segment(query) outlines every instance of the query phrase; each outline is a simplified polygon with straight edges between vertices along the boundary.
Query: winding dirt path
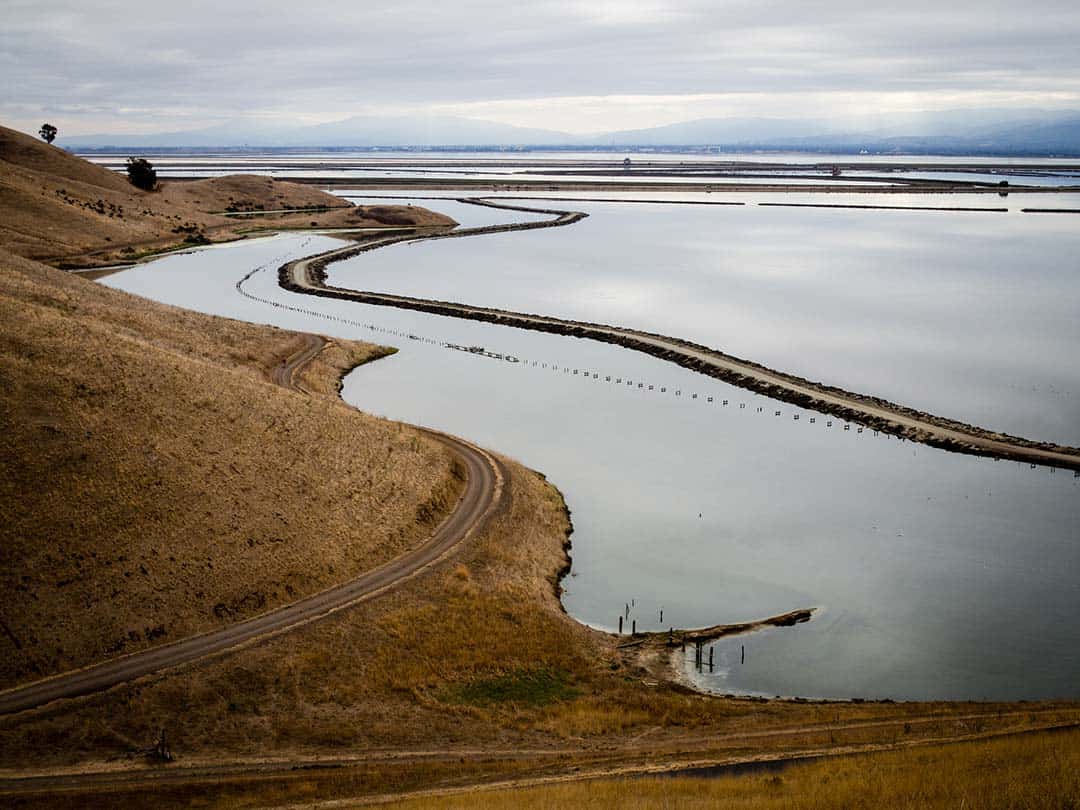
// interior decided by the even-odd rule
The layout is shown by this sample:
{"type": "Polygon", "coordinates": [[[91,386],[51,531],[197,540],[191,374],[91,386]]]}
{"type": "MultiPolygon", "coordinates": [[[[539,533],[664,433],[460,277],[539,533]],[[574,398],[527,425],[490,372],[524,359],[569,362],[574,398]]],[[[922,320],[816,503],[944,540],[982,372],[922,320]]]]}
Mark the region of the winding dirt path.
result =
{"type": "MultiPolygon", "coordinates": [[[[178,667],[301,627],[359,602],[374,597],[410,579],[447,556],[457,546],[478,532],[500,506],[508,477],[500,459],[463,440],[431,429],[417,428],[443,445],[462,463],[467,481],[459,502],[426,543],[354,579],[301,600],[226,627],[0,692],[0,716],[41,706],[56,700],[73,698],[97,692],[146,675],[178,667]]],[[[298,375],[328,342],[324,339],[310,334],[304,347],[290,357],[272,374],[275,383],[299,392],[298,375]]]]}
{"type": "Polygon", "coordinates": [[[299,375],[306,366],[315,359],[327,344],[325,338],[312,334],[306,334],[304,346],[294,354],[282,360],[282,363],[271,371],[271,380],[274,384],[303,393],[309,393],[299,385],[299,375]]]}
{"type": "Polygon", "coordinates": [[[895,436],[952,451],[1080,471],[1080,449],[1008,435],[906,407],[877,397],[856,393],[775,370],[684,339],[622,327],[457,303],[336,287],[327,284],[326,266],[369,251],[399,243],[452,238],[569,225],[585,217],[584,213],[498,204],[488,200],[459,199],[474,204],[554,215],[550,220],[457,230],[449,233],[391,236],[337,249],[288,263],[279,268],[279,284],[285,289],[300,293],[405,309],[599,341],[645,353],[754,392],[807,409],[839,417],[895,436]]]}

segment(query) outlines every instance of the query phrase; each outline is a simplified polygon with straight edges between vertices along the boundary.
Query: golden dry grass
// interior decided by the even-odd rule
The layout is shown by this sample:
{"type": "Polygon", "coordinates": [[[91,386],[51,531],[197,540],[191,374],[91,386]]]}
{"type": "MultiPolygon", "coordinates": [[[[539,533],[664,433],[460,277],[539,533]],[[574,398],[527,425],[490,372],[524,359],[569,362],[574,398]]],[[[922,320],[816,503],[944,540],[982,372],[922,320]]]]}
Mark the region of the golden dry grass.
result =
{"type": "Polygon", "coordinates": [[[350,410],[335,396],[339,369],[362,361],[375,347],[339,343],[308,376],[308,386],[331,394],[306,397],[269,384],[265,370],[301,345],[296,334],[166,308],[0,252],[0,442],[0,585],[9,596],[0,608],[0,684],[8,685],[205,630],[295,599],[351,577],[423,541],[460,489],[447,452],[415,431],[350,410]]]}
{"type": "Polygon", "coordinates": [[[454,220],[418,207],[388,206],[357,208],[314,187],[253,175],[237,175],[198,181],[162,181],[155,192],[137,190],[120,174],[88,162],[26,134],[0,126],[0,247],[24,257],[50,261],[65,266],[98,266],[188,243],[234,239],[255,227],[300,228],[320,227],[449,226],[454,220]],[[223,217],[225,211],[267,211],[321,206],[334,207],[333,211],[294,213],[248,219],[223,217]],[[385,215],[372,216],[380,208],[388,209],[385,215]]]}
{"type": "Polygon", "coordinates": [[[512,503],[482,540],[466,548],[453,565],[438,567],[371,602],[363,603],[314,625],[191,670],[179,672],[82,701],[63,710],[0,719],[0,761],[17,762],[34,752],[63,760],[76,756],[123,753],[125,740],[141,739],[165,722],[179,750],[195,753],[364,748],[377,745],[426,745],[473,733],[488,720],[497,720],[482,737],[500,736],[499,723],[515,724],[516,709],[499,705],[486,709],[444,701],[445,687],[537,665],[580,674],[591,670],[589,632],[563,614],[547,580],[561,563],[565,519],[560,498],[536,475],[514,467],[512,503]],[[487,546],[511,544],[520,549],[519,558],[533,557],[545,598],[530,597],[532,571],[524,568],[512,579],[488,561],[487,546]],[[50,750],[62,728],[64,744],[50,750]]]}
{"type": "Polygon", "coordinates": [[[405,810],[454,810],[481,807],[493,810],[546,810],[556,808],[647,810],[653,808],[731,808],[735,810],[798,810],[904,808],[969,808],[983,810],[1063,810],[1080,806],[1080,730],[1024,735],[991,740],[831,759],[789,766],[781,771],[711,778],[642,778],[577,782],[524,789],[472,793],[449,797],[406,800],[397,805],[405,810]]]}

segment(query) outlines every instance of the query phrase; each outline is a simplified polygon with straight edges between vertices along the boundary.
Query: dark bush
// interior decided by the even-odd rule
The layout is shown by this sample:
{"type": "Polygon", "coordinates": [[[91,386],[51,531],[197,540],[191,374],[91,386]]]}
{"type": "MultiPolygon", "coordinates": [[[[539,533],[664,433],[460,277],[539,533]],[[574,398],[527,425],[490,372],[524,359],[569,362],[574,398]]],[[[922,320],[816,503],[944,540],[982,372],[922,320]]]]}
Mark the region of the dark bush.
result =
{"type": "Polygon", "coordinates": [[[157,184],[157,176],[156,171],[150,163],[145,158],[140,158],[128,157],[127,162],[126,169],[129,180],[133,185],[142,190],[153,191],[157,184]]]}

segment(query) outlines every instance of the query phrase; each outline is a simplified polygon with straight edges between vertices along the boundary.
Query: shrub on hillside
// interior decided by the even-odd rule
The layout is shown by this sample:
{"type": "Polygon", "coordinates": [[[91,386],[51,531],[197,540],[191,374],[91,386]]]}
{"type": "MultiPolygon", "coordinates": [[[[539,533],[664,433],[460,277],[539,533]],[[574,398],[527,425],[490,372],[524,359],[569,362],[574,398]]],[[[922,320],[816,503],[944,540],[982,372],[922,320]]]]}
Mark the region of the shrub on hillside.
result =
{"type": "Polygon", "coordinates": [[[127,162],[126,169],[129,180],[133,185],[142,190],[151,191],[157,186],[157,176],[156,171],[150,163],[145,158],[140,158],[128,157],[127,162]]]}

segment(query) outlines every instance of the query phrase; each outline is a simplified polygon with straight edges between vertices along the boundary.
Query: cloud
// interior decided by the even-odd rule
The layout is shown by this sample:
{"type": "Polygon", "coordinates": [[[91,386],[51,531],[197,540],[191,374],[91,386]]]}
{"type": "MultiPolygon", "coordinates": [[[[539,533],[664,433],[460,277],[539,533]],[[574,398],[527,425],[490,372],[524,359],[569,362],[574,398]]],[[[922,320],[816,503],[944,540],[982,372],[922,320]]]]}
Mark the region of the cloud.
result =
{"type": "Polygon", "coordinates": [[[821,115],[821,103],[859,103],[886,109],[942,108],[947,105],[1080,106],[1080,6],[1062,2],[914,2],[882,6],[838,0],[807,3],[749,2],[659,2],[636,0],[435,3],[405,0],[391,4],[342,4],[335,2],[143,2],[111,0],[95,3],[7,0],[0,49],[4,83],[0,111],[6,120],[34,127],[41,116],[56,118],[69,132],[97,130],[125,131],[181,124],[193,127],[243,115],[313,122],[373,111],[469,110],[511,123],[577,130],[621,128],[752,110],[754,115],[821,115]]]}

